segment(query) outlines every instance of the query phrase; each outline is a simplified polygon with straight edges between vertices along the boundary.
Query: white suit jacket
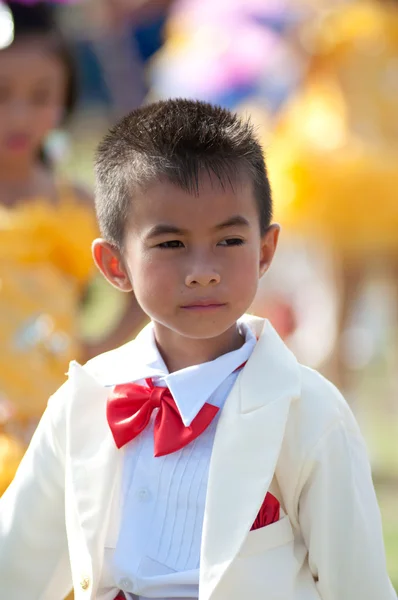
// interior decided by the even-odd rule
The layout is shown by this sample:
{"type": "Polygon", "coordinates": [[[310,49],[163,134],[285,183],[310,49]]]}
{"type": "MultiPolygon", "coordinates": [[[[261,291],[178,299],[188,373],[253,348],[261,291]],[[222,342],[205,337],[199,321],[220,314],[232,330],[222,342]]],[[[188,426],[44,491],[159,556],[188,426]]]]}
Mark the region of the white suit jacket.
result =
{"type": "MultiPolygon", "coordinates": [[[[239,376],[220,416],[211,459],[202,539],[199,600],[392,600],[396,598],[386,571],[380,518],[363,441],[351,412],[337,390],[317,373],[300,365],[267,322],[248,317],[260,338],[249,361],[239,376]],[[254,531],[249,531],[271,484],[278,487],[286,516],[276,523],[254,531]]],[[[140,349],[134,342],[96,358],[84,367],[72,362],[68,381],[53,396],[13,482],[0,501],[0,597],[9,600],[61,600],[74,584],[76,600],[113,600],[117,588],[101,593],[98,589],[105,547],[109,550],[116,546],[120,516],[119,501],[123,451],[117,450],[106,420],[105,407],[108,391],[105,381],[129,381],[129,366],[140,349]]]]}

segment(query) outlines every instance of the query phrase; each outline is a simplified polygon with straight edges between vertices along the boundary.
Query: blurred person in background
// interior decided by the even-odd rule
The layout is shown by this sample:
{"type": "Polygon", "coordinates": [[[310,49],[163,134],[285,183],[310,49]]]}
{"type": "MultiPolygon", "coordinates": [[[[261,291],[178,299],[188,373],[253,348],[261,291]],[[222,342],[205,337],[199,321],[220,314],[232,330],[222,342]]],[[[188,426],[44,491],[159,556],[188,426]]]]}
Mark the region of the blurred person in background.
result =
{"type": "Polygon", "coordinates": [[[80,339],[78,317],[93,271],[90,246],[97,233],[91,196],[69,181],[61,181],[56,177],[46,143],[50,133],[66,121],[74,107],[77,95],[74,66],[68,47],[55,25],[51,6],[41,3],[30,6],[15,2],[0,2],[0,10],[0,184],[0,495],[8,485],[50,395],[64,380],[69,359],[77,357],[82,361],[126,340],[142,323],[142,314],[133,297],[120,321],[106,339],[90,344],[80,339]]]}
{"type": "MultiPolygon", "coordinates": [[[[310,56],[309,68],[299,91],[283,110],[271,142],[268,158],[275,200],[276,217],[287,232],[300,231],[303,240],[314,238],[321,247],[328,246],[334,258],[341,292],[335,352],[330,364],[332,380],[346,392],[352,388],[352,372],[350,367],[365,350],[364,338],[353,335],[358,329],[348,327],[352,320],[363,285],[369,277],[389,277],[397,294],[398,268],[398,114],[397,110],[398,80],[398,2],[361,1],[347,4],[308,24],[302,31],[302,40],[310,56]]],[[[369,330],[374,306],[362,325],[369,330]]]]}
{"type": "Polygon", "coordinates": [[[163,29],[172,0],[89,0],[81,5],[84,26],[80,35],[89,37],[101,74],[110,96],[112,111],[117,118],[129,111],[140,106],[144,100],[148,91],[146,71],[147,63],[163,44],[163,29]]]}
{"type": "Polygon", "coordinates": [[[243,102],[259,100],[262,112],[275,113],[298,82],[301,73],[300,58],[288,39],[289,32],[302,12],[288,0],[220,0],[216,3],[211,0],[177,0],[172,4],[165,28],[165,43],[151,62],[149,76],[151,87],[150,96],[152,100],[178,96],[203,100],[236,110],[243,102]]]}

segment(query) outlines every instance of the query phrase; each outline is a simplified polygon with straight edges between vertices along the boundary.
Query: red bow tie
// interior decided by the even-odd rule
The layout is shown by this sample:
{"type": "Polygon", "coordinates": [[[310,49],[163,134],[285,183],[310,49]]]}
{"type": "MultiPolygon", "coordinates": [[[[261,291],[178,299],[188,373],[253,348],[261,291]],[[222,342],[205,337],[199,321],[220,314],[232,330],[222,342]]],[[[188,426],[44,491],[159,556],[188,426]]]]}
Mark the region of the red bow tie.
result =
{"type": "Polygon", "coordinates": [[[120,448],[135,438],[147,427],[152,413],[155,408],[159,409],[155,417],[154,430],[154,448],[156,457],[163,456],[181,449],[199,436],[209,425],[218,411],[218,407],[206,403],[194,419],[189,427],[185,427],[175,402],[168,388],[154,386],[151,380],[147,378],[148,387],[132,383],[115,386],[113,391],[108,398],[107,407],[107,419],[117,447],[120,448]]]}

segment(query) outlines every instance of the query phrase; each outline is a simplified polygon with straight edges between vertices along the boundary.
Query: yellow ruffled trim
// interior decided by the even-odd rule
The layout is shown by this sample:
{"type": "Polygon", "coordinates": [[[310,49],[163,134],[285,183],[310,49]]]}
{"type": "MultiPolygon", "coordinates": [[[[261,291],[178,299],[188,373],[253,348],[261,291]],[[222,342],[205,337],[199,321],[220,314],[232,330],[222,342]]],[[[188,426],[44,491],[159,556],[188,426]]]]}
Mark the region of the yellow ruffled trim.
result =
{"type": "Polygon", "coordinates": [[[51,263],[64,273],[69,275],[81,285],[86,283],[93,270],[93,262],[91,254],[91,242],[98,235],[98,231],[93,208],[69,195],[60,199],[59,203],[54,204],[43,198],[28,202],[11,209],[0,207],[0,261],[13,262],[24,264],[31,264],[39,262],[51,263]]]}
{"type": "Polygon", "coordinates": [[[383,5],[379,2],[373,2],[365,0],[330,11],[321,19],[307,26],[306,37],[309,43],[311,54],[325,57],[334,54],[347,51],[356,44],[376,39],[384,41],[386,37],[398,40],[398,10],[394,6],[383,5]]]}

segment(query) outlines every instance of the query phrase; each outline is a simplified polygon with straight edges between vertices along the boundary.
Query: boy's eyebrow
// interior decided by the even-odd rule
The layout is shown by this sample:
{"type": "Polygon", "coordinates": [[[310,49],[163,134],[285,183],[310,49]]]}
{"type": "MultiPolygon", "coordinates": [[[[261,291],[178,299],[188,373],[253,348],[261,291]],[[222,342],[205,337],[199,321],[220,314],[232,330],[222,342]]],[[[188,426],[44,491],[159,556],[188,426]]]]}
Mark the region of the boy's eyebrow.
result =
{"type": "Polygon", "coordinates": [[[173,234],[182,235],[187,233],[187,231],[179,228],[176,226],[169,224],[158,224],[151,228],[146,236],[147,239],[153,238],[162,235],[169,234],[173,234]]]}
{"type": "Polygon", "coordinates": [[[240,215],[235,215],[220,224],[219,224],[214,227],[215,230],[220,230],[236,226],[248,226],[250,225],[248,220],[244,217],[240,215]]]}
{"type": "MultiPolygon", "coordinates": [[[[146,237],[148,239],[154,238],[163,235],[171,234],[178,235],[185,235],[189,233],[187,229],[182,229],[174,225],[170,224],[161,224],[161,223],[152,227],[147,234],[146,237]]],[[[249,223],[247,219],[240,215],[235,215],[223,222],[214,226],[213,230],[217,231],[236,226],[249,226],[249,223]]]]}

